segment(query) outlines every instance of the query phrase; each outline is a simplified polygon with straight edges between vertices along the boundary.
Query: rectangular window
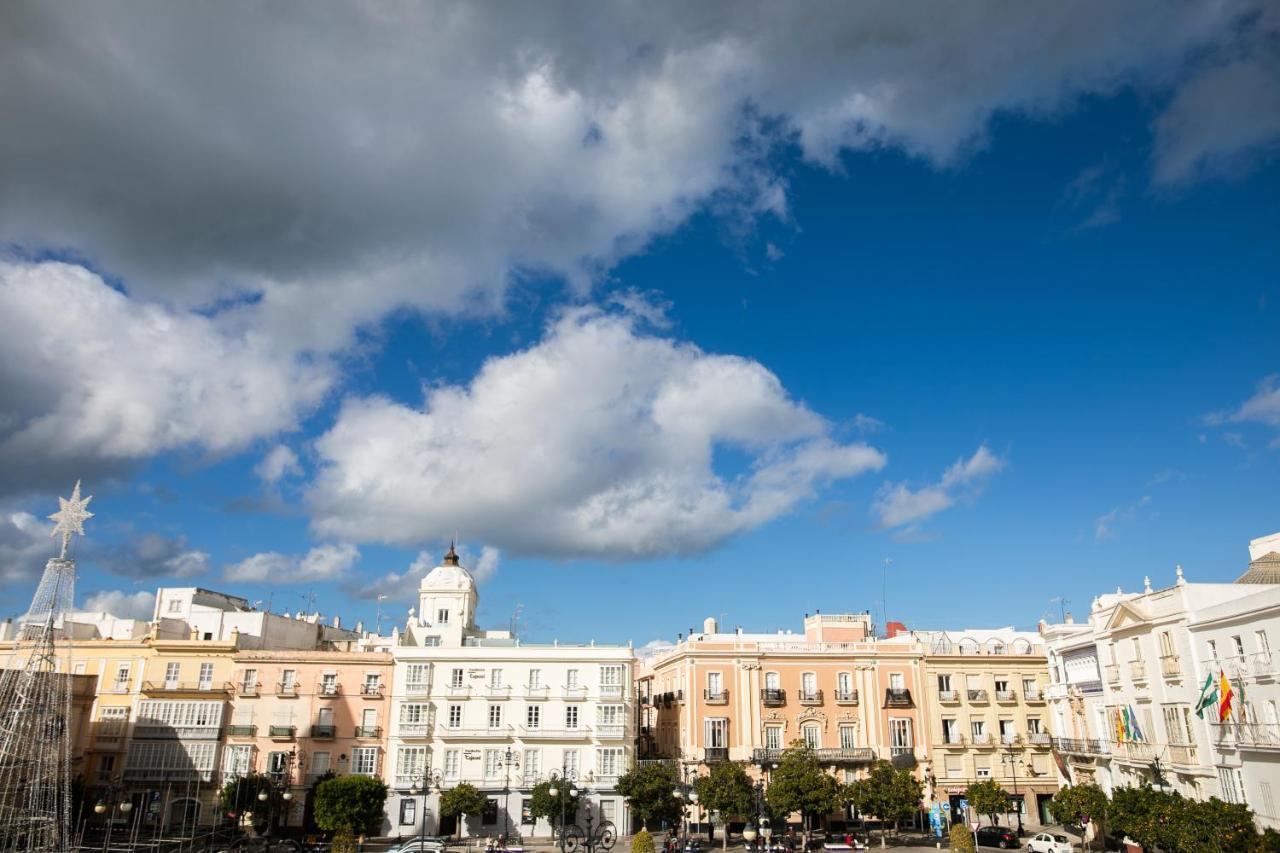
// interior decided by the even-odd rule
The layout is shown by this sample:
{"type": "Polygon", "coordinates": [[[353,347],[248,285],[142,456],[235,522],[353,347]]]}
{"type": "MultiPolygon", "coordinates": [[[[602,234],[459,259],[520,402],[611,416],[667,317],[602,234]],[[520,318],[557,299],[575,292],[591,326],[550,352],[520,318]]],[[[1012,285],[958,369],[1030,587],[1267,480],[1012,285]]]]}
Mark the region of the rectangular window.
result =
{"type": "Polygon", "coordinates": [[[457,780],[459,777],[460,761],[460,751],[456,749],[447,749],[444,755],[444,775],[446,780],[457,780]]]}
{"type": "Polygon", "coordinates": [[[396,761],[396,775],[402,779],[419,780],[426,768],[426,747],[400,747],[397,752],[396,761]]]}
{"type": "Polygon", "coordinates": [[[848,672],[841,672],[837,674],[837,699],[844,700],[848,700],[852,698],[853,694],[853,686],[852,673],[848,672]]]}
{"type": "Polygon", "coordinates": [[[597,723],[603,726],[619,726],[624,724],[624,706],[620,705],[598,705],[597,723]]]}
{"type": "Polygon", "coordinates": [[[971,734],[975,742],[981,743],[986,736],[985,727],[985,721],[981,719],[975,719],[971,721],[971,734]]]}
{"type": "Polygon", "coordinates": [[[530,704],[527,708],[526,715],[526,724],[529,729],[536,729],[540,728],[541,714],[541,705],[530,704]]]}
{"type": "Polygon", "coordinates": [[[991,774],[991,770],[990,767],[975,767],[975,777],[979,779],[990,778],[991,774]]]}
{"type": "Polygon", "coordinates": [[[1270,656],[1269,641],[1265,630],[1257,630],[1255,633],[1255,641],[1258,649],[1258,653],[1265,658],[1270,656]]]}
{"type": "Polygon", "coordinates": [[[579,767],[579,751],[575,749],[565,749],[562,754],[562,766],[567,773],[572,774],[569,778],[577,775],[579,767]]]}
{"type": "Polygon", "coordinates": [[[443,608],[438,610],[437,615],[437,625],[447,625],[450,620],[450,611],[443,608]]]}
{"type": "Polygon", "coordinates": [[[783,749],[783,728],[780,726],[769,726],[765,728],[765,747],[768,749],[783,749]]]}
{"type": "Polygon", "coordinates": [[[1208,640],[1207,643],[1208,654],[1209,658],[1215,661],[1217,660],[1217,656],[1216,641],[1212,640],[1208,640]]]}
{"type": "Polygon", "coordinates": [[[565,729],[576,730],[579,724],[579,709],[577,705],[568,705],[565,709],[565,729]]]}
{"type": "Polygon", "coordinates": [[[856,748],[856,730],[854,726],[839,726],[840,747],[847,750],[856,748]]]}
{"type": "Polygon", "coordinates": [[[486,749],[484,752],[484,780],[491,781],[501,778],[502,758],[502,751],[494,749],[486,749]]]}
{"type": "Polygon", "coordinates": [[[727,734],[728,720],[724,718],[709,718],[704,721],[705,746],[709,748],[727,748],[727,734]]]}
{"type": "Polygon", "coordinates": [[[498,821],[498,801],[495,797],[486,800],[486,805],[482,814],[482,825],[489,826],[495,825],[498,821]]]}
{"type": "Polygon", "coordinates": [[[117,690],[127,690],[129,686],[130,674],[130,664],[119,664],[117,670],[115,680],[115,686],[117,690]]]}
{"type": "Polygon", "coordinates": [[[951,676],[948,674],[939,674],[937,677],[937,683],[939,692],[947,693],[951,691],[951,676]]]}
{"type": "Polygon", "coordinates": [[[1040,718],[1036,717],[1027,717],[1027,729],[1029,734],[1040,734],[1042,731],[1040,718]]]}
{"type": "Polygon", "coordinates": [[[913,750],[912,722],[911,718],[890,718],[889,722],[891,746],[892,755],[910,754],[913,750]]]}
{"type": "Polygon", "coordinates": [[[173,599],[169,601],[168,612],[171,613],[180,613],[182,608],[182,601],[178,599],[173,599]]]}
{"type": "Polygon", "coordinates": [[[283,751],[269,752],[267,764],[267,772],[270,774],[279,774],[284,772],[289,754],[283,751]]]}
{"type": "Polygon", "coordinates": [[[258,673],[256,669],[246,669],[243,674],[242,681],[242,687],[246,690],[252,690],[256,688],[258,683],[258,673]]]}
{"type": "Polygon", "coordinates": [[[171,662],[166,665],[165,680],[166,687],[173,688],[180,682],[180,664],[175,662],[171,662]]]}
{"type": "Polygon", "coordinates": [[[949,778],[959,778],[963,776],[963,772],[962,757],[957,755],[945,755],[945,775],[949,778]]]}
{"type": "Polygon", "coordinates": [[[802,733],[805,744],[809,749],[817,749],[821,748],[821,732],[818,724],[805,725],[802,729],[802,733]]]}
{"type": "Polygon", "coordinates": [[[502,705],[490,704],[488,712],[488,728],[494,729],[502,727],[502,705]]]}
{"type": "Polygon", "coordinates": [[[351,772],[356,775],[377,775],[378,747],[356,747],[352,749],[351,772]]]}
{"type": "Polygon", "coordinates": [[[236,778],[247,775],[252,769],[252,763],[253,745],[234,745],[230,744],[224,747],[224,758],[222,769],[225,776],[236,778]]]}
{"type": "Polygon", "coordinates": [[[417,798],[408,797],[400,799],[400,808],[399,823],[403,825],[413,826],[416,822],[417,798]]]}
{"type": "Polygon", "coordinates": [[[321,677],[321,682],[320,687],[321,695],[330,696],[336,695],[338,691],[337,677],[336,673],[324,673],[321,677]]]}
{"type": "Polygon", "coordinates": [[[719,696],[723,690],[722,674],[719,672],[712,672],[707,674],[707,691],[709,696],[714,697],[719,696]]]}
{"type": "Polygon", "coordinates": [[[542,686],[541,669],[531,669],[529,672],[529,677],[528,686],[531,688],[538,688],[542,686]]]}
{"type": "Polygon", "coordinates": [[[285,669],[282,673],[281,684],[286,691],[296,688],[297,676],[296,670],[290,669],[285,669]]]}
{"type": "Polygon", "coordinates": [[[324,707],[319,709],[318,710],[318,724],[322,726],[328,726],[333,724],[333,708],[324,707]]]}
{"type": "Polygon", "coordinates": [[[1159,634],[1160,653],[1164,657],[1172,656],[1175,652],[1172,636],[1169,631],[1164,631],[1159,634]]]}
{"type": "Polygon", "coordinates": [[[1241,635],[1236,635],[1231,637],[1235,655],[1238,657],[1243,657],[1245,653],[1241,635]]]}
{"type": "Polygon", "coordinates": [[[1024,698],[1031,699],[1038,697],[1038,689],[1034,678],[1024,678],[1022,681],[1022,687],[1024,698]]]}
{"type": "Polygon", "coordinates": [[[402,725],[418,726],[423,725],[428,721],[430,705],[423,703],[413,703],[411,704],[401,704],[401,710],[400,721],[402,725]]]}
{"type": "Polygon", "coordinates": [[[362,710],[361,725],[363,729],[370,730],[376,728],[378,724],[377,710],[367,708],[362,710]]]}
{"type": "Polygon", "coordinates": [[[199,676],[199,689],[204,690],[210,689],[213,678],[213,663],[202,663],[200,667],[199,676]]]}
{"type": "Polygon", "coordinates": [[[1236,774],[1231,768],[1219,767],[1218,770],[1219,781],[1222,793],[1222,798],[1226,803],[1238,804],[1243,802],[1239,791],[1236,784],[1236,774]]]}
{"type": "Polygon", "coordinates": [[[314,752],[310,755],[308,771],[309,775],[313,777],[320,777],[330,772],[331,768],[331,753],[326,751],[321,752],[314,752]]]}
{"type": "Polygon", "coordinates": [[[621,695],[623,691],[623,677],[624,667],[616,665],[609,665],[600,667],[600,677],[601,693],[615,697],[621,695]]]}
{"type": "Polygon", "coordinates": [[[459,704],[451,704],[448,709],[448,728],[453,729],[461,728],[462,720],[463,707],[459,704]]]}
{"type": "Polygon", "coordinates": [[[611,777],[618,776],[624,771],[623,765],[623,750],[619,748],[603,748],[597,750],[597,772],[598,776],[611,777]]]}
{"type": "Polygon", "coordinates": [[[890,674],[890,688],[894,690],[901,690],[905,689],[904,674],[895,672],[890,674]]]}
{"type": "Polygon", "coordinates": [[[429,665],[425,664],[409,664],[406,669],[406,687],[411,690],[420,690],[425,689],[428,683],[429,665]]]}
{"type": "Polygon", "coordinates": [[[450,686],[454,688],[459,688],[463,687],[464,681],[464,672],[462,668],[454,668],[451,672],[450,686]]]}
{"type": "Polygon", "coordinates": [[[576,669],[569,669],[566,673],[566,687],[571,689],[579,687],[579,671],[576,669]]]}
{"type": "Polygon", "coordinates": [[[776,690],[780,689],[780,677],[778,672],[767,672],[765,675],[765,689],[770,690],[776,690]]]}
{"type": "Polygon", "coordinates": [[[537,783],[538,778],[540,771],[540,751],[536,749],[525,749],[523,759],[523,777],[525,786],[531,786],[537,783]]]}
{"type": "Polygon", "coordinates": [[[943,718],[941,721],[942,728],[943,742],[948,744],[959,743],[957,727],[957,721],[952,718],[943,718]]]}
{"type": "Polygon", "coordinates": [[[816,682],[816,674],[811,672],[802,673],[802,682],[801,691],[803,697],[811,697],[816,696],[817,689],[816,682]]]}
{"type": "Polygon", "coordinates": [[[994,683],[994,688],[997,693],[1007,693],[1009,689],[1009,683],[1007,679],[996,679],[994,683]]]}
{"type": "Polygon", "coordinates": [[[489,683],[491,687],[501,687],[504,685],[503,676],[503,670],[499,668],[495,668],[490,671],[490,678],[489,683]]]}

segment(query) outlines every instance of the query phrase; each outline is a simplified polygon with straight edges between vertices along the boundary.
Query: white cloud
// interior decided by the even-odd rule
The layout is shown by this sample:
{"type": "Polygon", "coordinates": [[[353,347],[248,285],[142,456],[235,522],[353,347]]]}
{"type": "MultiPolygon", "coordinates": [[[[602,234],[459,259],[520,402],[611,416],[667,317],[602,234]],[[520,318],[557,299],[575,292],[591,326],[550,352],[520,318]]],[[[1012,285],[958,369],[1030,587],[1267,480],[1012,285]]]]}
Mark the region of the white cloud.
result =
{"type": "Polygon", "coordinates": [[[51,537],[52,525],[26,511],[12,509],[0,513],[0,579],[6,586],[26,582],[39,575],[49,557],[56,556],[51,537]]]}
{"type": "Polygon", "coordinates": [[[1095,539],[1099,541],[1113,537],[1116,526],[1133,521],[1141,510],[1149,504],[1151,500],[1150,496],[1143,496],[1138,500],[1128,505],[1116,507],[1098,518],[1095,522],[1095,539]]]}
{"type": "Polygon", "coordinates": [[[155,597],[153,593],[144,591],[130,593],[117,590],[113,591],[102,591],[86,596],[79,609],[90,612],[105,612],[118,617],[150,621],[154,615],[155,597]]]}
{"type": "Polygon", "coordinates": [[[635,653],[638,658],[643,659],[659,654],[674,647],[674,644],[669,641],[661,639],[654,639],[635,649],[635,653]]]}
{"type": "Polygon", "coordinates": [[[1264,378],[1259,384],[1256,393],[1235,409],[1214,413],[1207,416],[1206,421],[1213,425],[1221,425],[1229,423],[1259,423],[1280,429],[1280,374],[1274,374],[1264,378]]]}
{"type": "Polygon", "coordinates": [[[945,471],[938,483],[914,489],[903,483],[885,483],[878,492],[872,509],[883,527],[890,528],[918,523],[954,505],[958,499],[977,497],[987,479],[1005,466],[1005,462],[982,444],[969,459],[960,458],[945,471]]]}
{"type": "Polygon", "coordinates": [[[265,483],[272,485],[277,483],[286,476],[297,476],[301,474],[302,470],[296,453],[286,445],[281,444],[273,447],[254,469],[256,475],[265,483]]]}
{"type": "MultiPolygon", "coordinates": [[[[374,600],[381,596],[393,601],[416,601],[421,579],[440,563],[440,551],[423,550],[419,552],[408,568],[402,572],[388,572],[375,578],[362,578],[357,582],[348,583],[344,588],[347,593],[361,599],[374,600]]],[[[482,546],[477,556],[468,546],[458,545],[459,563],[469,571],[478,584],[488,582],[496,573],[501,561],[501,554],[499,550],[490,546],[482,546]]]]}
{"type": "Polygon", "coordinates": [[[837,444],[825,419],[788,397],[775,375],[749,359],[707,354],[693,346],[637,332],[632,318],[583,309],[568,313],[549,327],[543,340],[523,352],[490,359],[469,385],[429,388],[422,408],[412,408],[381,398],[348,399],[332,429],[315,441],[321,467],[308,495],[316,529],[328,537],[410,544],[459,528],[503,549],[524,554],[626,558],[700,551],[788,512],[826,484],[884,466],[884,455],[863,443],[837,444]],[[750,460],[742,471],[716,470],[716,454],[728,449],[750,460]]]}
{"type": "Polygon", "coordinates": [[[319,400],[331,379],[325,367],[299,356],[281,352],[260,335],[232,330],[214,319],[126,296],[83,267],[53,262],[32,264],[0,262],[0,467],[6,472],[0,488],[23,489],[51,482],[66,482],[167,450],[194,447],[220,453],[242,449],[257,437],[292,428],[300,411],[319,400]]]}
{"type": "Polygon", "coordinates": [[[302,583],[312,581],[329,581],[343,578],[360,557],[358,549],[353,545],[346,543],[320,545],[312,548],[303,556],[287,555],[277,552],[263,552],[226,567],[224,575],[225,580],[245,582],[270,582],[274,584],[302,583]]]}
{"type": "Polygon", "coordinates": [[[188,547],[186,536],[168,537],[153,532],[135,536],[122,544],[104,547],[91,540],[85,543],[84,559],[94,561],[115,574],[142,579],[167,577],[172,578],[192,578],[204,574],[209,568],[210,554],[188,547]]]}

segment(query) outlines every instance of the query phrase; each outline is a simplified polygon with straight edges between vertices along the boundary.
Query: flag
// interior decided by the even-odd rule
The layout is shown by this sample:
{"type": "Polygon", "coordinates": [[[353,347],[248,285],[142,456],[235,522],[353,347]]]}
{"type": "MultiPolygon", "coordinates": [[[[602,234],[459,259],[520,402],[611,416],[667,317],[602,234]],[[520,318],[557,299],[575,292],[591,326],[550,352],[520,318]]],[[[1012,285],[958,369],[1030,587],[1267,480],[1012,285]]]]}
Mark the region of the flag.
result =
{"type": "Polygon", "coordinates": [[[1218,701],[1218,688],[1214,676],[1209,672],[1202,688],[1195,709],[1197,717],[1203,719],[1204,711],[1216,705],[1218,701]]]}
{"type": "Polygon", "coordinates": [[[1113,711],[1116,728],[1116,740],[1121,743],[1125,741],[1125,729],[1123,721],[1123,716],[1120,710],[1117,709],[1113,711]]]}
{"type": "Polygon", "coordinates": [[[1220,722],[1226,722],[1230,719],[1232,711],[1231,706],[1231,701],[1234,696],[1234,692],[1229,681],[1226,677],[1224,672],[1220,669],[1220,687],[1221,695],[1219,707],[1220,722]]]}
{"type": "Polygon", "coordinates": [[[1130,726],[1131,736],[1134,741],[1140,742],[1145,741],[1145,737],[1139,726],[1138,719],[1136,712],[1130,704],[1128,709],[1129,713],[1130,726]]]}

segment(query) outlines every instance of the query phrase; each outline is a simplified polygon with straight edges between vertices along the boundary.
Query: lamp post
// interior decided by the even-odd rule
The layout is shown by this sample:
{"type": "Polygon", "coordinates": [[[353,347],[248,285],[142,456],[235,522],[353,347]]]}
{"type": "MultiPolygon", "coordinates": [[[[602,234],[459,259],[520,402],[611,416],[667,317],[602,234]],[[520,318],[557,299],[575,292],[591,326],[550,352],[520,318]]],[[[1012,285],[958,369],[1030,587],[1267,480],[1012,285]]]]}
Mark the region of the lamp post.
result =
{"type": "Polygon", "coordinates": [[[757,838],[763,837],[767,844],[768,832],[767,821],[763,818],[764,796],[764,783],[762,778],[756,781],[753,787],[754,820],[743,829],[742,836],[747,843],[748,849],[752,848],[757,838]]]}
{"type": "Polygon", "coordinates": [[[684,836],[688,836],[690,832],[689,827],[689,808],[696,808],[698,800],[698,794],[693,788],[692,780],[696,777],[696,768],[688,767],[684,770],[684,775],[678,786],[673,792],[673,796],[684,805],[682,809],[684,816],[684,836]]]}
{"type": "Polygon", "coordinates": [[[558,772],[553,770],[549,775],[549,782],[548,795],[558,799],[560,806],[560,818],[558,830],[560,850],[564,853],[566,840],[565,833],[566,804],[568,800],[578,797],[579,790],[575,784],[577,777],[576,771],[563,766],[558,772]],[[561,791],[562,785],[565,790],[561,791]],[[565,796],[561,797],[562,792],[565,796]]]}
{"type": "Polygon", "coordinates": [[[510,804],[509,795],[510,783],[509,772],[511,767],[519,767],[519,756],[508,746],[502,757],[504,769],[504,823],[505,827],[503,839],[505,843],[510,833],[511,828],[510,815],[510,804]]]}
{"type": "Polygon", "coordinates": [[[282,801],[287,809],[288,803],[294,798],[291,790],[293,766],[297,757],[295,750],[291,749],[289,753],[285,754],[280,767],[273,771],[268,771],[269,789],[258,793],[257,798],[260,802],[265,802],[268,806],[268,822],[264,838],[269,839],[273,837],[275,828],[275,809],[277,800],[282,801]]]}
{"type": "Polygon", "coordinates": [[[1018,836],[1022,837],[1024,833],[1022,816],[1023,802],[1019,792],[1017,774],[1017,754],[1011,747],[1003,752],[1001,756],[1003,763],[1008,763],[1013,779],[1014,795],[1018,805],[1016,811],[1018,826],[1018,836]]]}
{"type": "Polygon", "coordinates": [[[106,852],[109,848],[116,812],[127,819],[134,805],[127,799],[119,799],[123,792],[123,787],[119,778],[112,782],[108,787],[103,798],[94,805],[94,812],[99,815],[107,815],[105,819],[107,823],[102,850],[106,852]]]}
{"type": "Polygon", "coordinates": [[[425,835],[427,804],[427,800],[433,783],[440,791],[443,777],[442,771],[432,771],[426,767],[420,780],[411,786],[409,792],[411,796],[422,795],[422,804],[420,818],[419,843],[419,851],[425,849],[425,835]]]}

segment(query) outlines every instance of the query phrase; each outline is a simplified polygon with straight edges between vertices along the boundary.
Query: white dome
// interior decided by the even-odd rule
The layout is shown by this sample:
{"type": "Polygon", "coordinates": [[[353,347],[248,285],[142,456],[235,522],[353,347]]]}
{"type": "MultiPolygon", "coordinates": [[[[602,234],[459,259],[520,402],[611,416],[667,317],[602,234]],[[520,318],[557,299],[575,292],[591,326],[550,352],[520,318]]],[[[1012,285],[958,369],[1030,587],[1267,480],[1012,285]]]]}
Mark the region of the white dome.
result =
{"type": "Polygon", "coordinates": [[[473,589],[475,585],[474,580],[468,571],[459,565],[439,565],[426,575],[421,583],[421,589],[426,590],[465,591],[473,589]]]}

